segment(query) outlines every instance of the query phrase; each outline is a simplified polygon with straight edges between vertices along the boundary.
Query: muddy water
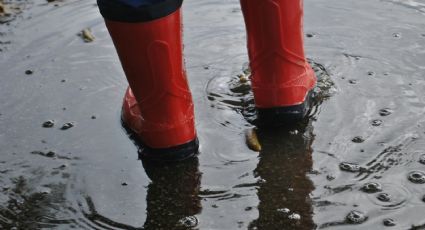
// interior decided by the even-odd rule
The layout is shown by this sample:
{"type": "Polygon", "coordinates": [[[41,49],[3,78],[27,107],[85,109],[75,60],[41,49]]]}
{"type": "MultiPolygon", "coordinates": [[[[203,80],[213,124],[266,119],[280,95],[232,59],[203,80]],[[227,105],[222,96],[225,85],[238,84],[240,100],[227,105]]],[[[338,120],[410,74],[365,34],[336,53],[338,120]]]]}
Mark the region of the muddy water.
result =
{"type": "Polygon", "coordinates": [[[201,144],[201,153],[198,158],[178,165],[152,165],[138,160],[136,148],[120,125],[120,106],[126,83],[113,46],[94,2],[69,0],[50,2],[36,0],[32,1],[15,1],[23,12],[5,20],[9,24],[0,24],[0,190],[0,229],[317,229],[425,229],[424,210],[425,185],[421,173],[425,171],[424,113],[425,39],[425,4],[419,0],[400,1],[396,0],[348,1],[328,0],[305,1],[306,51],[321,80],[316,94],[317,104],[311,111],[311,119],[294,127],[271,130],[257,130],[263,150],[259,153],[251,151],[245,144],[244,131],[253,128],[254,115],[249,83],[239,83],[237,75],[245,72],[247,60],[243,20],[237,0],[187,0],[184,5],[186,66],[196,106],[197,128],[201,144]],[[89,27],[97,39],[86,44],[77,33],[89,27]]]}

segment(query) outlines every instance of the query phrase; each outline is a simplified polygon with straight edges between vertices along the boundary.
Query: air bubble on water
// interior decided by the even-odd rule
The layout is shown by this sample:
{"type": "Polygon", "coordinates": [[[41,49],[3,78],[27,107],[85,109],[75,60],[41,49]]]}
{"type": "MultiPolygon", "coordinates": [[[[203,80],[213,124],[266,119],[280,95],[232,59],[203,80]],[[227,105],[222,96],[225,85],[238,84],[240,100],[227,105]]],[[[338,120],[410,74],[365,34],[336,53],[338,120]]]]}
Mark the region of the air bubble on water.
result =
{"type": "Polygon", "coordinates": [[[295,213],[292,214],[287,217],[292,220],[300,220],[301,218],[301,216],[299,214],[295,213]]]}
{"type": "Polygon", "coordinates": [[[396,223],[393,219],[389,218],[385,219],[383,221],[384,226],[391,227],[396,225],[396,223]]]}
{"type": "Polygon", "coordinates": [[[379,126],[382,125],[383,121],[379,119],[376,119],[371,121],[371,125],[377,127],[375,126],[379,126]]]}
{"type": "Polygon", "coordinates": [[[361,168],[358,164],[351,163],[345,162],[341,162],[339,166],[342,171],[353,172],[359,172],[361,168]]]}
{"type": "Polygon", "coordinates": [[[425,164],[425,154],[424,154],[420,156],[419,161],[421,164],[425,164]]]}
{"type": "Polygon", "coordinates": [[[379,115],[382,116],[388,116],[392,114],[392,110],[388,108],[384,108],[380,110],[379,111],[379,115]]]}
{"type": "Polygon", "coordinates": [[[47,120],[49,121],[45,121],[42,125],[42,127],[47,128],[52,128],[53,127],[55,123],[54,124],[54,120],[47,120]]]}
{"type": "Polygon", "coordinates": [[[360,224],[366,221],[367,219],[367,218],[364,213],[363,213],[359,211],[354,211],[356,210],[352,211],[347,215],[346,220],[348,223],[355,224],[360,224]]]}
{"type": "Polygon", "coordinates": [[[352,142],[357,143],[362,143],[366,140],[364,138],[360,136],[357,136],[353,138],[352,141],[352,142]]]}
{"type": "Polygon", "coordinates": [[[363,192],[370,193],[374,193],[382,191],[382,187],[381,184],[380,184],[376,182],[370,182],[365,184],[364,184],[361,189],[363,192]]]}
{"type": "Polygon", "coordinates": [[[377,199],[383,202],[390,202],[391,200],[391,196],[387,193],[381,193],[377,195],[377,199]]]}
{"type": "Polygon", "coordinates": [[[425,182],[425,173],[421,171],[414,171],[409,173],[408,178],[412,183],[419,184],[424,184],[425,182]]]}
{"type": "Polygon", "coordinates": [[[283,214],[288,214],[290,211],[290,209],[286,208],[281,208],[276,210],[278,211],[276,212],[285,213],[283,214]]]}
{"type": "Polygon", "coordinates": [[[198,224],[198,219],[194,216],[188,216],[186,217],[185,217],[179,220],[178,223],[180,226],[188,228],[193,228],[197,226],[198,224]]]}

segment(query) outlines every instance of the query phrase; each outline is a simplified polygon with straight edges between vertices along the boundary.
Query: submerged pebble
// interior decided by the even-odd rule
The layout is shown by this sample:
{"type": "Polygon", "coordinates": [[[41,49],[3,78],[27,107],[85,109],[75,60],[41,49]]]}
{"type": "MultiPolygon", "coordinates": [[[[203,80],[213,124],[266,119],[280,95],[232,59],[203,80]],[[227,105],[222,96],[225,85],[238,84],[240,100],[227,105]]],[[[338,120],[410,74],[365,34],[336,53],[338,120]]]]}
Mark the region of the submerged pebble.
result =
{"type": "Polygon", "coordinates": [[[50,128],[54,127],[54,121],[53,120],[49,120],[45,122],[42,124],[42,127],[46,128],[50,128]]]}
{"type": "Polygon", "coordinates": [[[74,123],[72,122],[67,122],[69,123],[65,123],[61,128],[61,130],[67,130],[73,127],[74,127],[74,123]]]}
{"type": "Polygon", "coordinates": [[[343,162],[339,164],[339,166],[342,171],[353,172],[359,172],[361,168],[359,165],[353,163],[343,162]]]}
{"type": "Polygon", "coordinates": [[[377,199],[383,202],[387,202],[391,201],[391,196],[387,193],[381,193],[377,195],[377,199]]]}
{"type": "Polygon", "coordinates": [[[414,172],[410,172],[408,176],[408,179],[412,182],[416,184],[424,184],[425,182],[425,173],[421,171],[412,171],[414,172]]]}
{"type": "Polygon", "coordinates": [[[346,220],[348,223],[355,224],[360,224],[366,221],[367,219],[367,218],[364,213],[363,213],[359,211],[354,211],[356,210],[352,211],[347,215],[346,220]]]}
{"type": "Polygon", "coordinates": [[[364,184],[361,189],[363,192],[370,193],[374,193],[382,191],[382,187],[379,183],[375,182],[371,182],[364,184]]]}
{"type": "Polygon", "coordinates": [[[388,108],[383,108],[385,109],[381,109],[379,112],[379,115],[382,116],[388,116],[392,114],[392,110],[388,108]]]}
{"type": "Polygon", "coordinates": [[[353,138],[352,141],[352,142],[357,143],[362,143],[366,140],[364,138],[360,136],[357,136],[353,138]]]}
{"type": "Polygon", "coordinates": [[[388,219],[384,219],[383,222],[384,226],[390,227],[395,226],[396,226],[396,222],[392,219],[390,218],[386,218],[388,219]]]}
{"type": "Polygon", "coordinates": [[[382,125],[383,121],[378,119],[374,119],[376,120],[372,120],[371,123],[372,126],[378,126],[382,125]]]}

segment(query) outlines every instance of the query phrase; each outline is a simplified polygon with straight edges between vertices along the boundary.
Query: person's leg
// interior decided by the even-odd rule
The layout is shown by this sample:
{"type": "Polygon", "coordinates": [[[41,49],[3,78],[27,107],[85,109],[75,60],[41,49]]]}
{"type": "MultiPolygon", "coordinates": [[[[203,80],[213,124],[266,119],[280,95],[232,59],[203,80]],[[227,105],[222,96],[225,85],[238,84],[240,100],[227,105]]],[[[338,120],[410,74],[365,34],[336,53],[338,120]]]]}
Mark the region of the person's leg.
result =
{"type": "Polygon", "coordinates": [[[140,1],[130,0],[98,0],[99,9],[105,20],[106,25],[112,38],[126,76],[130,86],[126,93],[124,100],[122,118],[126,126],[136,133],[143,146],[142,156],[152,159],[165,160],[177,160],[186,158],[197,153],[198,145],[194,123],[194,111],[192,99],[186,77],[182,55],[181,6],[183,0],[144,0],[140,1]]]}
{"type": "Polygon", "coordinates": [[[247,30],[248,46],[250,65],[252,73],[252,86],[254,94],[255,102],[259,115],[260,121],[270,124],[289,123],[302,119],[306,115],[308,108],[312,90],[316,83],[316,76],[305,58],[303,40],[303,0],[240,0],[247,30]]]}

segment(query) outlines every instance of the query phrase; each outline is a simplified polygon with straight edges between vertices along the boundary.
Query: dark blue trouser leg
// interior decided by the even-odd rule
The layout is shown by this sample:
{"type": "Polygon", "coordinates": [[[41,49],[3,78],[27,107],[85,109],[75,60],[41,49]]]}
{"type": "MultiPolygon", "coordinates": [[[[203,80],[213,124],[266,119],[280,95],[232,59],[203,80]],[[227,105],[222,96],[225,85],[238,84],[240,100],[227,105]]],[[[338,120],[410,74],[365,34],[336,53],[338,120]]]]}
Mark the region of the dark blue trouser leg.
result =
{"type": "Polygon", "coordinates": [[[153,5],[153,4],[162,2],[165,0],[118,0],[118,1],[130,6],[135,7],[146,6],[153,5]]]}
{"type": "Polygon", "coordinates": [[[104,18],[111,21],[115,21],[132,23],[137,22],[145,22],[155,20],[166,16],[171,14],[180,8],[182,4],[183,0],[97,0],[98,5],[101,13],[104,18]]]}

